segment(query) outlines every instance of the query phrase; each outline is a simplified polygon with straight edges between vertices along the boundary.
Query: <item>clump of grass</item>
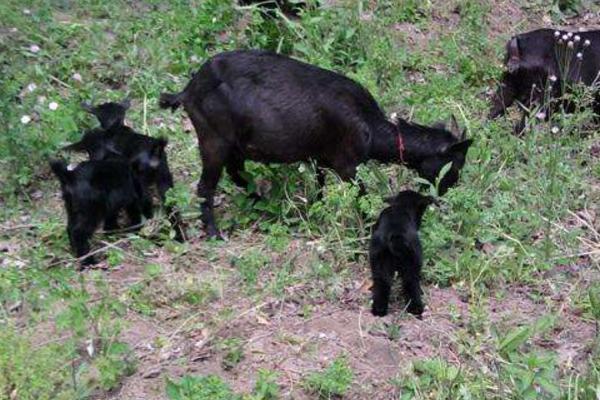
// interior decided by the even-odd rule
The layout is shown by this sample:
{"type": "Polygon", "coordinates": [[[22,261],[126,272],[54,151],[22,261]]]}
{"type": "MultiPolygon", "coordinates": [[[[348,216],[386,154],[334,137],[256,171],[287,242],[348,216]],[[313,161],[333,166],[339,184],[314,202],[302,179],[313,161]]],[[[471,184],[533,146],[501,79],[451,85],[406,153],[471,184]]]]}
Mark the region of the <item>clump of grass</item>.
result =
{"type": "Polygon", "coordinates": [[[343,396],[348,390],[354,378],[354,374],[348,363],[347,359],[343,357],[338,357],[323,372],[316,372],[309,375],[304,379],[304,384],[308,391],[317,395],[323,399],[327,399],[333,396],[343,396]]]}

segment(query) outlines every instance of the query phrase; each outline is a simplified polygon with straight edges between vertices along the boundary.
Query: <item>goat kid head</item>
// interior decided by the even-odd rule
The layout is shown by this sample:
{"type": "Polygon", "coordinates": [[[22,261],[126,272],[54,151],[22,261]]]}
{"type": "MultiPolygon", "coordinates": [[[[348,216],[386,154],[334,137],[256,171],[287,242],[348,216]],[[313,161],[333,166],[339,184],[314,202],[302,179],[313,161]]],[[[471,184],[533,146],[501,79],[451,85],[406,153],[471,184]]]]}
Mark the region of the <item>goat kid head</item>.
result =
{"type": "Polygon", "coordinates": [[[85,102],[81,104],[82,108],[96,117],[100,123],[102,128],[107,130],[114,127],[123,126],[126,113],[131,105],[130,99],[126,99],[121,102],[111,102],[103,103],[97,106],[93,106],[91,103],[85,102]]]}

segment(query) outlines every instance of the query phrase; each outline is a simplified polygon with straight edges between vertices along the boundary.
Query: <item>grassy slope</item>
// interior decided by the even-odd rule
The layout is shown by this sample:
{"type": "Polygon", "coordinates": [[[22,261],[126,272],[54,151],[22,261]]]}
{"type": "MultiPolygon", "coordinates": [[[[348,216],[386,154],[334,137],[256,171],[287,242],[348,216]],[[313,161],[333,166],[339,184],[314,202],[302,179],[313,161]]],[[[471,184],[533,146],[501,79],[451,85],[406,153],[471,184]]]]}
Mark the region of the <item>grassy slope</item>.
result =
{"type": "MultiPolygon", "coordinates": [[[[597,137],[589,133],[589,114],[555,117],[563,132],[553,135],[548,124],[535,125],[523,139],[511,136],[510,121],[485,122],[486,93],[500,73],[501,46],[509,35],[528,24],[520,16],[540,10],[527,4],[470,0],[446,3],[382,1],[312,11],[296,22],[273,22],[250,10],[235,10],[227,0],[131,3],[111,2],[8,2],[0,3],[1,114],[7,128],[0,138],[1,217],[0,246],[4,254],[0,270],[0,398],[166,398],[165,377],[217,375],[223,379],[185,381],[195,398],[229,398],[227,386],[265,400],[278,385],[280,397],[312,398],[319,389],[324,396],[346,391],[346,398],[411,398],[502,398],[591,396],[598,384],[593,310],[588,293],[597,275],[598,236],[593,234],[598,200],[597,137]],[[225,195],[218,209],[219,225],[231,233],[227,244],[202,241],[194,191],[200,168],[193,133],[183,115],[159,111],[155,102],[160,91],[179,88],[206,57],[219,51],[240,47],[273,48],[345,74],[367,86],[386,109],[428,124],[455,114],[476,141],[458,188],[446,195],[441,206],[428,212],[422,231],[427,261],[425,272],[429,310],[422,322],[403,314],[401,302],[395,302],[392,315],[381,320],[369,316],[368,267],[364,256],[368,227],[383,205],[381,198],[405,185],[416,186],[412,175],[401,167],[368,165],[360,173],[370,188],[368,197],[357,200],[355,188],[330,175],[326,198],[318,202],[312,166],[249,166],[249,170],[268,200],[254,208],[225,176],[220,186],[225,195]],[[128,122],[143,133],[170,137],[169,154],[178,185],[171,198],[183,208],[193,240],[182,246],[170,241],[167,223],[156,218],[138,235],[120,237],[98,236],[97,247],[106,246],[106,271],[74,272],[65,233],[62,206],[45,160],[95,122],[78,108],[80,101],[118,99],[127,94],[134,100],[128,122]],[[51,101],[58,102],[58,110],[48,109],[51,101]],[[33,121],[20,123],[25,114],[33,121]]],[[[183,391],[184,385],[170,385],[171,397],[183,391]]]]}

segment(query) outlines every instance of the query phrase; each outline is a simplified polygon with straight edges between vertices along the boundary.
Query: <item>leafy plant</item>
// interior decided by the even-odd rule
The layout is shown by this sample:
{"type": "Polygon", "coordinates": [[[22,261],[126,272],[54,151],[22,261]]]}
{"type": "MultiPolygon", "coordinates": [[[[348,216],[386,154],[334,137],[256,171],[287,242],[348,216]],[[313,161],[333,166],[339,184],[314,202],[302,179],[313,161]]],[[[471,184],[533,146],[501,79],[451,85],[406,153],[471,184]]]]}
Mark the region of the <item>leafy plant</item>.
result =
{"type": "Polygon", "coordinates": [[[304,379],[304,383],[307,390],[315,394],[324,399],[330,398],[333,396],[342,396],[347,392],[354,377],[354,374],[352,370],[348,365],[347,359],[344,356],[336,358],[323,372],[316,372],[309,375],[304,379]]]}
{"type": "Polygon", "coordinates": [[[170,400],[234,400],[241,398],[234,394],[228,384],[223,381],[220,377],[212,375],[198,377],[186,375],[178,381],[167,379],[166,393],[170,400]]]}
{"type": "Polygon", "coordinates": [[[219,346],[220,351],[224,353],[222,361],[222,367],[226,370],[232,369],[243,360],[244,356],[244,344],[242,340],[238,338],[229,338],[222,341],[219,346]]]}

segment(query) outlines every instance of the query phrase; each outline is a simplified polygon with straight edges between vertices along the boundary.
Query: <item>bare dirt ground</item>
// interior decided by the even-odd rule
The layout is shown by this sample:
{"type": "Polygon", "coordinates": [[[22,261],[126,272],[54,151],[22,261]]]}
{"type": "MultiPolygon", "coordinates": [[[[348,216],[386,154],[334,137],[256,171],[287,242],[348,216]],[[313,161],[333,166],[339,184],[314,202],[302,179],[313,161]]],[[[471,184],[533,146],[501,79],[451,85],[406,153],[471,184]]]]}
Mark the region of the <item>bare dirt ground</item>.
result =
{"type": "MultiPolygon", "coordinates": [[[[395,389],[389,381],[405,372],[411,361],[439,357],[455,365],[463,363],[461,331],[475,319],[467,301],[455,288],[426,287],[428,309],[421,320],[402,313],[398,302],[386,318],[374,318],[367,307],[368,287],[357,280],[357,285],[346,292],[346,301],[340,304],[317,301],[310,317],[302,315],[303,304],[293,300],[281,301],[267,299],[259,305],[247,307],[243,298],[224,298],[214,303],[214,313],[227,306],[235,305],[236,315],[231,322],[213,329],[193,329],[193,316],[183,319],[169,315],[147,319],[131,314],[130,324],[122,338],[135,349],[140,362],[137,372],[126,380],[121,390],[113,395],[112,399],[164,399],[164,376],[177,376],[185,374],[214,374],[222,376],[238,391],[251,391],[257,369],[265,368],[281,372],[280,384],[285,398],[304,399],[310,398],[301,388],[301,379],[308,371],[324,369],[337,355],[347,354],[355,375],[355,383],[348,399],[363,399],[374,393],[389,393],[391,397],[368,397],[373,398],[394,398],[395,389]],[[245,340],[245,359],[231,372],[223,371],[221,358],[211,349],[214,342],[232,335],[245,340]],[[393,324],[398,327],[398,333],[392,338],[385,328],[393,324]],[[155,347],[158,340],[167,337],[165,347],[155,347]]],[[[491,323],[508,328],[530,323],[543,315],[551,313],[557,317],[551,337],[538,339],[536,345],[556,352],[565,370],[581,371],[581,362],[590,351],[589,345],[595,334],[594,323],[581,317],[573,303],[571,293],[575,287],[580,287],[599,277],[584,261],[581,265],[562,266],[548,273],[543,287],[517,286],[500,291],[481,309],[491,323]]],[[[368,280],[366,272],[359,278],[368,280]]],[[[485,349],[482,350],[481,359],[485,359],[485,349]]],[[[301,286],[289,290],[302,291],[301,286]]]]}

